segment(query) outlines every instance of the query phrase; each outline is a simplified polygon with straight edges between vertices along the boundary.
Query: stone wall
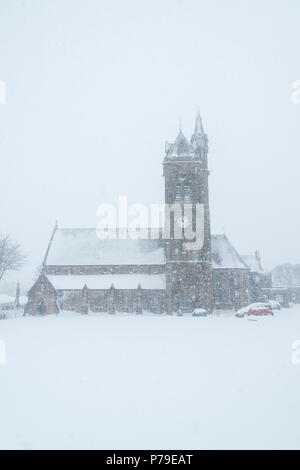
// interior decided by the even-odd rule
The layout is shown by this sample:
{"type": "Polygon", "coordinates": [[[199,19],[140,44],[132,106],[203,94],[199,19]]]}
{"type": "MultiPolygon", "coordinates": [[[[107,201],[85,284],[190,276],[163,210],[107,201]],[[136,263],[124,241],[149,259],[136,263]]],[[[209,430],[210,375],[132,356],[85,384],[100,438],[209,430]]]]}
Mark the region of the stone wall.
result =
{"type": "Polygon", "coordinates": [[[238,310],[238,309],[251,303],[252,302],[251,293],[251,280],[250,271],[246,269],[213,269],[213,276],[214,300],[214,308],[223,310],[232,309],[238,310]]]}
{"type": "Polygon", "coordinates": [[[109,265],[105,266],[97,265],[69,266],[61,265],[45,265],[44,270],[45,274],[52,275],[83,275],[118,274],[159,274],[165,272],[165,265],[109,265]]]}
{"type": "Polygon", "coordinates": [[[196,308],[202,308],[211,311],[212,307],[212,277],[211,266],[210,264],[186,263],[167,263],[166,268],[167,302],[167,309],[169,313],[181,311],[184,312],[191,312],[196,308]]]}
{"type": "Polygon", "coordinates": [[[112,312],[119,311],[133,313],[133,312],[140,313],[144,310],[156,313],[162,313],[166,310],[165,303],[165,290],[146,290],[142,289],[130,290],[118,290],[114,289],[104,290],[96,290],[84,289],[82,290],[62,290],[58,291],[59,304],[61,309],[74,311],[84,313],[88,311],[93,312],[112,312]]]}
{"type": "Polygon", "coordinates": [[[55,290],[48,280],[46,276],[42,274],[29,292],[28,295],[28,302],[24,309],[24,313],[27,314],[34,315],[57,314],[59,311],[57,300],[57,294],[55,290]]]}

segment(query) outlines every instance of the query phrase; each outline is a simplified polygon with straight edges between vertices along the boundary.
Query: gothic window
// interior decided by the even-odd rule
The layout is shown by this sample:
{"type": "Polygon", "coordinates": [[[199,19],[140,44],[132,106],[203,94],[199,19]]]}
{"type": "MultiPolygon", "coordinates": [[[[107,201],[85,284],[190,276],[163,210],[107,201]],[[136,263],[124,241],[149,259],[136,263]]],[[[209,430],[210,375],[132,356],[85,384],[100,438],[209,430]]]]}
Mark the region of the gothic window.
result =
{"type": "Polygon", "coordinates": [[[170,238],[173,239],[174,239],[174,232],[175,228],[174,226],[175,220],[174,214],[173,210],[170,214],[170,238]]]}
{"type": "Polygon", "coordinates": [[[215,279],[214,284],[214,288],[216,304],[221,304],[222,302],[223,286],[222,277],[218,274],[217,273],[215,279]]]}
{"type": "Polygon", "coordinates": [[[175,199],[176,201],[180,201],[181,199],[181,185],[179,184],[176,185],[175,195],[175,199]]]}
{"type": "Polygon", "coordinates": [[[189,202],[191,199],[191,195],[190,186],[189,184],[185,184],[184,187],[184,200],[185,202],[189,202]]]}
{"type": "Polygon", "coordinates": [[[180,303],[182,308],[186,308],[190,306],[190,296],[186,294],[183,294],[181,297],[180,301],[181,301],[180,303]]]}
{"type": "Polygon", "coordinates": [[[77,304],[77,299],[76,295],[70,295],[68,298],[69,309],[70,308],[72,310],[76,310],[77,304]]]}
{"type": "Polygon", "coordinates": [[[63,305],[64,295],[63,291],[58,291],[58,302],[60,309],[63,309],[63,305]]]}
{"type": "Polygon", "coordinates": [[[124,311],[128,311],[130,307],[129,297],[128,295],[124,295],[122,301],[122,306],[124,311]]]}
{"type": "Polygon", "coordinates": [[[197,216],[196,212],[196,208],[197,207],[193,206],[192,213],[192,228],[193,232],[196,232],[197,227],[197,223],[196,216],[197,216]]]}
{"type": "Polygon", "coordinates": [[[180,154],[182,154],[186,152],[186,146],[184,142],[180,142],[178,150],[179,155],[180,154]]]}
{"type": "Polygon", "coordinates": [[[150,306],[151,310],[156,311],[160,309],[160,300],[156,295],[152,295],[150,298],[150,306]]]}
{"type": "Polygon", "coordinates": [[[40,300],[38,304],[37,309],[39,315],[42,315],[46,313],[46,305],[44,300],[42,300],[44,299],[40,300]]]}
{"type": "Polygon", "coordinates": [[[104,306],[104,300],[103,296],[99,296],[96,298],[95,305],[96,310],[102,310],[104,306]]]}

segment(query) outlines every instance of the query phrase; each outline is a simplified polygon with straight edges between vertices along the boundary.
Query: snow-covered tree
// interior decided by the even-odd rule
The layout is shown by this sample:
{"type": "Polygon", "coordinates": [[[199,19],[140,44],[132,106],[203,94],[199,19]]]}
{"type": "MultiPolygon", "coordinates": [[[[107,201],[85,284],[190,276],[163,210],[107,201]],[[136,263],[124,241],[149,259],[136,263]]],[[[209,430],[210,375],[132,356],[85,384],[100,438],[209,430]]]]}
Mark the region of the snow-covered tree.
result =
{"type": "Polygon", "coordinates": [[[20,245],[13,240],[10,235],[4,234],[0,234],[0,282],[9,271],[16,271],[21,268],[25,261],[25,257],[21,251],[20,245]]]}
{"type": "Polygon", "coordinates": [[[294,286],[300,286],[300,265],[298,264],[293,265],[289,263],[285,263],[276,267],[272,272],[272,276],[274,285],[277,286],[291,287],[294,286]]]}

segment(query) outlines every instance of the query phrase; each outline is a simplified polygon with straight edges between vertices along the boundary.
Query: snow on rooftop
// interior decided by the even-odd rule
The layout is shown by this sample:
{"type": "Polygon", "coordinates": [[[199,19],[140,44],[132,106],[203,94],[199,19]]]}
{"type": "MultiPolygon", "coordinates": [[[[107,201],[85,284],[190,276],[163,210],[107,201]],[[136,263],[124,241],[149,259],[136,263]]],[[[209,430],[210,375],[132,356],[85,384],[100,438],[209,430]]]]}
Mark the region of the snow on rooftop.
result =
{"type": "Polygon", "coordinates": [[[169,157],[188,157],[192,156],[192,158],[195,154],[195,150],[194,148],[186,138],[183,134],[181,130],[180,130],[178,135],[174,143],[166,143],[166,156],[169,157]]]}
{"type": "Polygon", "coordinates": [[[244,261],[251,270],[251,271],[256,272],[262,272],[263,270],[261,263],[259,258],[254,255],[242,255],[242,257],[244,261]]]}
{"type": "Polygon", "coordinates": [[[145,265],[155,264],[160,265],[165,263],[164,256],[164,248],[159,246],[159,240],[144,239],[134,240],[130,238],[124,240],[119,238],[102,240],[98,238],[97,233],[95,229],[56,229],[46,260],[46,265],[145,265]]]}
{"type": "Polygon", "coordinates": [[[227,235],[212,235],[212,260],[213,258],[212,267],[215,269],[244,269],[248,268],[248,267],[235,249],[231,244],[226,236],[227,235]]]}
{"type": "Polygon", "coordinates": [[[55,289],[60,290],[79,290],[83,289],[85,285],[90,289],[109,289],[113,284],[116,289],[137,289],[140,284],[142,289],[158,289],[160,290],[165,289],[166,285],[165,278],[165,274],[108,274],[106,275],[47,275],[48,279],[55,289]]]}
{"type": "Polygon", "coordinates": [[[6,304],[13,303],[15,302],[15,298],[7,295],[5,294],[0,294],[0,304],[6,304]]]}
{"type": "MultiPolygon", "coordinates": [[[[101,240],[97,235],[96,229],[57,229],[50,245],[45,264],[48,265],[63,265],[70,266],[75,265],[79,266],[84,265],[165,265],[164,249],[160,240],[142,239],[134,240],[129,237],[126,239],[119,239],[121,238],[101,240]]],[[[231,244],[225,235],[212,235],[212,247],[213,269],[233,269],[235,268],[244,269],[248,268],[248,263],[246,263],[231,244]]]]}

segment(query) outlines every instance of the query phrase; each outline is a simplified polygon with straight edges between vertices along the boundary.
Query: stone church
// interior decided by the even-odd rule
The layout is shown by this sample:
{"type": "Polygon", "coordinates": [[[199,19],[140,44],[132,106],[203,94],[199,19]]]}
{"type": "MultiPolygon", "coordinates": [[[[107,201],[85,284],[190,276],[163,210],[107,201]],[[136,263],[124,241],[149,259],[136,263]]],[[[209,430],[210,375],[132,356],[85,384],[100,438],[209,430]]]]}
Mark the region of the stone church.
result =
{"type": "MultiPolygon", "coordinates": [[[[172,220],[170,238],[159,236],[155,239],[100,239],[97,235],[96,229],[60,229],[56,226],[52,234],[46,253],[41,274],[29,292],[29,299],[24,313],[33,314],[57,313],[61,310],[70,310],[83,313],[94,312],[141,312],[169,313],[190,312],[197,308],[202,308],[211,312],[214,309],[237,309],[259,299],[260,291],[260,279],[265,277],[257,275],[246,259],[241,257],[225,235],[211,235],[209,200],[208,140],[203,128],[199,112],[197,113],[194,133],[189,141],[180,131],[174,143],[166,143],[166,151],[163,163],[165,187],[165,204],[169,206],[191,204],[193,208],[197,203],[204,206],[203,226],[204,230],[204,243],[200,249],[186,249],[187,240],[174,238],[172,230],[176,221],[172,220]]],[[[260,265],[259,254],[255,254],[256,265],[260,265]]]]}

